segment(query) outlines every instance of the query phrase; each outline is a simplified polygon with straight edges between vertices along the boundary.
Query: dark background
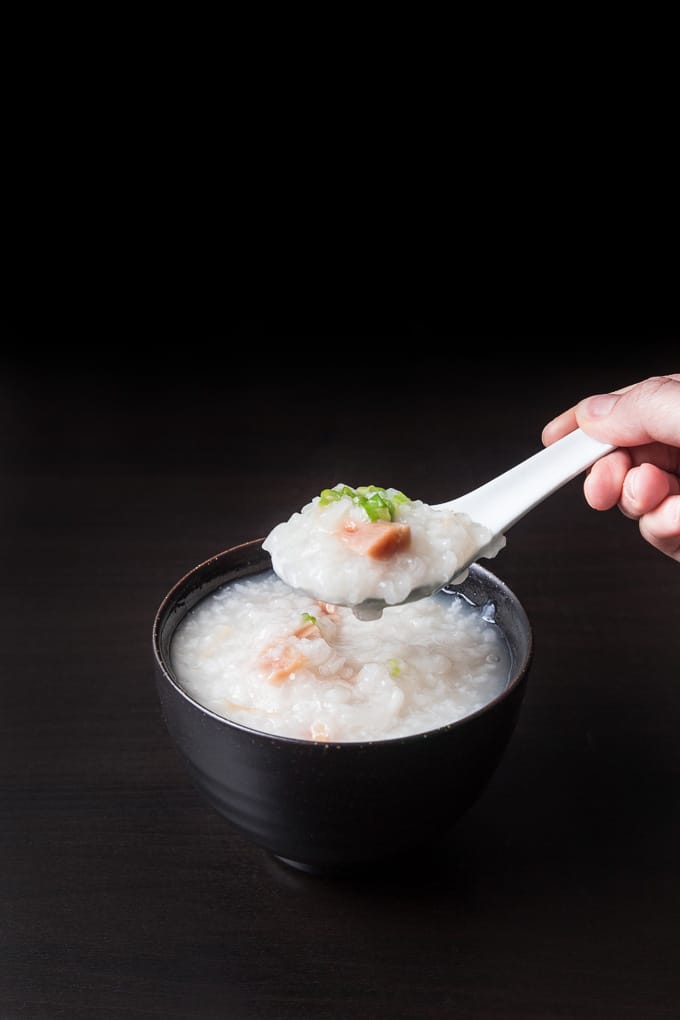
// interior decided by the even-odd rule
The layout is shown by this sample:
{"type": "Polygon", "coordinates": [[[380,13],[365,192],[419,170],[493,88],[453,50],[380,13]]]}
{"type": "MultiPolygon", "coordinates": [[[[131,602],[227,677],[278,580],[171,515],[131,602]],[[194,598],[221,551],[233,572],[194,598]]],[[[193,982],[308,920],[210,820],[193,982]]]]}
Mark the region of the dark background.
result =
{"type": "Polygon", "coordinates": [[[581,478],[565,486],[513,527],[506,548],[489,564],[520,597],[534,626],[535,654],[526,697],[507,755],[483,796],[453,830],[436,860],[376,876],[328,880],[291,871],[243,839],[194,793],[164,729],[152,677],[151,632],[155,612],[166,591],[195,564],[232,544],[263,535],[324,487],[335,483],[392,485],[433,504],[464,493],[537,451],[544,422],[582,397],[678,368],[679,331],[626,335],[561,334],[550,328],[475,336],[425,314],[357,316],[226,313],[209,317],[188,310],[143,324],[113,302],[111,314],[69,314],[67,304],[6,317],[0,362],[1,573],[0,658],[0,1020],[143,1020],[422,1018],[561,1020],[668,1018],[680,1014],[678,963],[680,645],[678,564],[651,549],[618,510],[596,514],[584,503],[581,478]]]}

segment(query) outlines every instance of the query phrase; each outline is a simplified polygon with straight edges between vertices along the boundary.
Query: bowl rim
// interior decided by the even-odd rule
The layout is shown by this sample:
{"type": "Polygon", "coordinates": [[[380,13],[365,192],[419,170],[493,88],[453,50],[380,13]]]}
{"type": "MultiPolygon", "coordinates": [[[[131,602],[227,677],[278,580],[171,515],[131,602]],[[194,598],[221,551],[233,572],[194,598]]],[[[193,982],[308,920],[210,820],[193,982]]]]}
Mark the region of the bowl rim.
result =
{"type": "MultiPolygon", "coordinates": [[[[261,567],[253,571],[253,575],[273,570],[270,555],[261,547],[265,538],[261,537],[232,545],[194,565],[167,590],[154,615],[152,633],[152,645],[155,664],[163,679],[178,694],[195,709],[228,729],[235,729],[250,737],[255,737],[272,742],[304,747],[309,750],[316,747],[320,754],[328,749],[382,747],[417,743],[465,726],[488,713],[511,696],[527,679],[534,652],[534,637],[532,624],[520,599],[505,581],[488,568],[476,561],[471,564],[469,572],[503,590],[517,611],[526,636],[526,650],[522,658],[514,667],[512,676],[502,691],[476,711],[438,727],[406,735],[369,740],[343,741],[314,740],[272,733],[249,726],[212,711],[189,694],[173,676],[161,650],[161,632],[163,621],[180,591],[191,585],[192,579],[199,576],[220,560],[241,550],[255,550],[264,557],[261,567]]],[[[217,582],[212,592],[229,581],[217,582]]],[[[448,586],[442,586],[445,593],[448,586]]]]}

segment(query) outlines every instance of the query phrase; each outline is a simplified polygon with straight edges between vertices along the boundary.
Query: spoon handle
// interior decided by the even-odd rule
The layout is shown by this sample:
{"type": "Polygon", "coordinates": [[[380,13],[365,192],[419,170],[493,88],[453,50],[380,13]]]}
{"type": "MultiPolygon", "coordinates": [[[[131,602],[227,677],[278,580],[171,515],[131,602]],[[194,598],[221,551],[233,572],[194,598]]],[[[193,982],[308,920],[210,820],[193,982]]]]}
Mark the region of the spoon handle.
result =
{"type": "Polygon", "coordinates": [[[456,499],[436,506],[435,508],[465,513],[478,523],[484,525],[495,535],[505,532],[529,511],[558,489],[570,481],[616,447],[597,441],[578,428],[566,436],[478,488],[456,499]]]}

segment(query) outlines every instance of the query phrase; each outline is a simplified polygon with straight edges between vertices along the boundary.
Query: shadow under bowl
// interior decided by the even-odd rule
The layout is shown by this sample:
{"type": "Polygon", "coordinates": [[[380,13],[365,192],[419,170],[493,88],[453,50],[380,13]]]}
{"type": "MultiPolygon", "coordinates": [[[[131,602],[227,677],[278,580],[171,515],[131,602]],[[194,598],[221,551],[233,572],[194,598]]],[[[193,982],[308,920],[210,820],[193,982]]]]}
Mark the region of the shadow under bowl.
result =
{"type": "Polygon", "coordinates": [[[259,538],[228,549],[196,566],[173,586],[159,606],[153,625],[154,672],[164,723],[197,790],[232,826],[252,842],[292,866],[319,874],[338,874],[394,860],[425,850],[444,837],[464,812],[477,800],[499,763],[517,722],[533,652],[532,629],[524,608],[510,588],[486,568],[474,563],[464,584],[443,591],[454,599],[460,594],[477,606],[491,604],[509,650],[509,677],[505,689],[479,711],[441,728],[405,737],[360,742],[328,743],[274,736],[224,718],[203,707],[182,689],[173,669],[170,651],[176,627],[198,602],[224,584],[271,571],[271,561],[259,538]]]}

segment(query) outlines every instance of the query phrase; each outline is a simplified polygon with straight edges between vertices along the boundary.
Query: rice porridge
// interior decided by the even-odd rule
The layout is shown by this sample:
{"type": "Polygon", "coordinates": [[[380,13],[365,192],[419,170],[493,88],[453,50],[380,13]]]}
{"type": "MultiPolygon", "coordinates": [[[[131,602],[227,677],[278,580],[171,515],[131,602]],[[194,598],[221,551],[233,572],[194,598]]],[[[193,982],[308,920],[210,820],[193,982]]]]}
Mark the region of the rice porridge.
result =
{"type": "Polygon", "coordinates": [[[390,607],[378,620],[360,622],[349,608],[321,601],[290,587],[271,570],[260,575],[225,584],[199,602],[180,623],[171,642],[171,660],[179,684],[196,701],[213,712],[251,728],[278,735],[322,742],[360,741],[393,738],[435,729],[477,711],[501,693],[508,681],[510,658],[503,634],[493,620],[493,607],[473,607],[460,595],[437,594],[413,603],[390,607]]]}
{"type": "Polygon", "coordinates": [[[356,607],[368,600],[379,600],[391,606],[404,602],[412,592],[422,588],[428,593],[450,582],[463,580],[467,573],[466,566],[477,549],[483,548],[485,556],[494,556],[505,544],[505,536],[497,536],[465,514],[433,507],[419,500],[412,500],[394,488],[383,488],[372,485],[355,488],[339,483],[330,489],[326,489],[298,512],[272,529],[263,543],[263,548],[270,553],[274,572],[291,587],[333,604],[356,607]]]}

